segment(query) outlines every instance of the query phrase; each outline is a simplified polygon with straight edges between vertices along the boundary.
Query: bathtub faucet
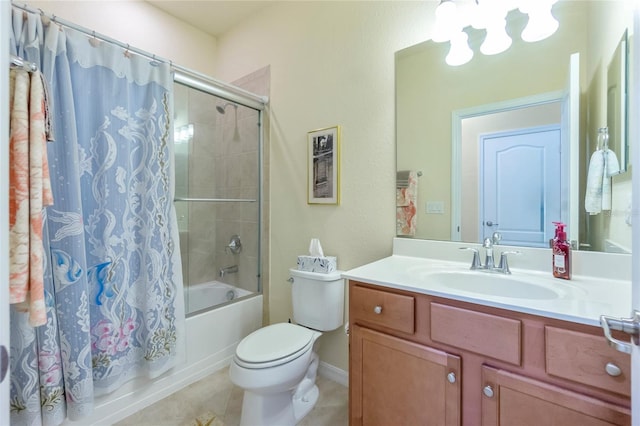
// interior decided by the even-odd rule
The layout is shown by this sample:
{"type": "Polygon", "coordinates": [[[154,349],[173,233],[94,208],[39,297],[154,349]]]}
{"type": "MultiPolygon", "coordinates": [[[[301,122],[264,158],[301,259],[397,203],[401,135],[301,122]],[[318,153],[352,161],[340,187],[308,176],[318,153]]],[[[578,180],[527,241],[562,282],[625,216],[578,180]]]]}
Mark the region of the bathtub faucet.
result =
{"type": "Polygon", "coordinates": [[[229,273],[237,273],[238,271],[238,267],[237,265],[234,265],[230,266],[224,267],[219,270],[219,276],[220,278],[224,278],[225,275],[229,273]]]}

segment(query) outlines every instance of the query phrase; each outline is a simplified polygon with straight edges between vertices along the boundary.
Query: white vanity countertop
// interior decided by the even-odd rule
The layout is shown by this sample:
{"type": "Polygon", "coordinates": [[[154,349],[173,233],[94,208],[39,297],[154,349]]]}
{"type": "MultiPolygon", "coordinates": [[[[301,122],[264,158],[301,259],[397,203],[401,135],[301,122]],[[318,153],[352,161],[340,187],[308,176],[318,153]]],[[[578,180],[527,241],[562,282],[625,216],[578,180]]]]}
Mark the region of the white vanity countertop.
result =
{"type": "Polygon", "coordinates": [[[590,325],[599,326],[599,318],[601,314],[617,317],[628,317],[631,312],[631,281],[624,280],[575,275],[569,280],[555,279],[550,272],[542,272],[512,267],[509,279],[535,283],[557,292],[558,297],[533,299],[481,293],[439,285],[429,278],[429,274],[440,273],[469,274],[469,282],[473,279],[471,275],[479,274],[500,279],[500,274],[469,270],[470,262],[462,262],[407,256],[396,254],[345,272],[341,275],[345,278],[397,289],[520,312],[590,325]]]}

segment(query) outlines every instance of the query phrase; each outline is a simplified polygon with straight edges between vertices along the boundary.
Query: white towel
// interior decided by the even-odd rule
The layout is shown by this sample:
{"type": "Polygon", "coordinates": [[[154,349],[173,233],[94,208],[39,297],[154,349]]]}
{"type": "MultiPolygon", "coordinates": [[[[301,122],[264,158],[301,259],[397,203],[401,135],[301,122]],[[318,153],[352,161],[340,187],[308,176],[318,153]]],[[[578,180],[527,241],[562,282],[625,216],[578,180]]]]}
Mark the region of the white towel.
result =
{"type": "Polygon", "coordinates": [[[590,159],[587,178],[585,201],[585,210],[591,214],[596,214],[601,212],[602,208],[603,184],[604,170],[604,154],[602,150],[597,150],[592,155],[590,159]]]}
{"type": "Polygon", "coordinates": [[[610,149],[606,149],[606,154],[605,158],[606,164],[606,172],[609,178],[620,173],[620,167],[619,162],[615,153],[615,152],[610,149]]]}
{"type": "Polygon", "coordinates": [[[598,150],[593,153],[590,160],[588,172],[585,199],[585,210],[591,214],[597,214],[605,210],[611,210],[611,176],[618,174],[620,172],[619,163],[615,153],[609,149],[604,150],[598,150]]]}

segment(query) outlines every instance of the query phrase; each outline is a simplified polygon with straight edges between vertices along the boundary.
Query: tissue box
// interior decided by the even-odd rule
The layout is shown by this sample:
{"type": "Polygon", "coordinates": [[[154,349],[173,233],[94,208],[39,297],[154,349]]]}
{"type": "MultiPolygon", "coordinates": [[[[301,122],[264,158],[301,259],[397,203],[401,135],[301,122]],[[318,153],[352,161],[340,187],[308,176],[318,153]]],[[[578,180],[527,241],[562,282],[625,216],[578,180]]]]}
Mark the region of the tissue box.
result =
{"type": "Polygon", "coordinates": [[[337,258],[334,256],[325,256],[325,257],[305,255],[302,255],[297,257],[297,269],[302,271],[322,273],[328,273],[333,272],[337,270],[337,258]]]}

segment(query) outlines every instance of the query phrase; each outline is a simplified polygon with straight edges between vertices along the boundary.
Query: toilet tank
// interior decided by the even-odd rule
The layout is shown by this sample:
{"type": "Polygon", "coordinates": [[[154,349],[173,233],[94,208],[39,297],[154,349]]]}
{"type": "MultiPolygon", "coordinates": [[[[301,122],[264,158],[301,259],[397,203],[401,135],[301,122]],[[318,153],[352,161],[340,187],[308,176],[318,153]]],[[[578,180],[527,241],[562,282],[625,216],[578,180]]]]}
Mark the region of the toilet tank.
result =
{"type": "Polygon", "coordinates": [[[295,269],[290,269],[290,275],[292,279],[292,291],[293,319],[295,323],[320,331],[327,331],[334,330],[342,326],[344,314],[344,281],[341,277],[342,271],[335,271],[328,273],[321,273],[302,271],[295,269]]]}

